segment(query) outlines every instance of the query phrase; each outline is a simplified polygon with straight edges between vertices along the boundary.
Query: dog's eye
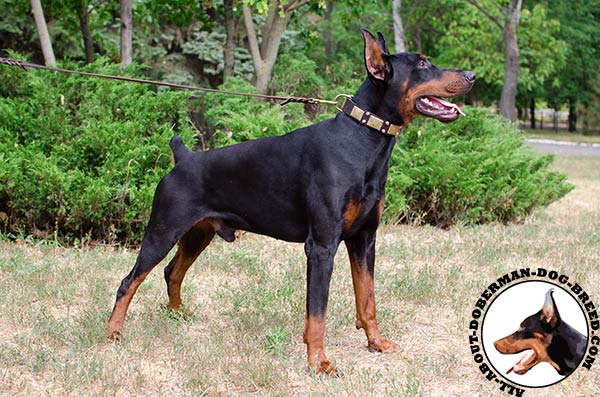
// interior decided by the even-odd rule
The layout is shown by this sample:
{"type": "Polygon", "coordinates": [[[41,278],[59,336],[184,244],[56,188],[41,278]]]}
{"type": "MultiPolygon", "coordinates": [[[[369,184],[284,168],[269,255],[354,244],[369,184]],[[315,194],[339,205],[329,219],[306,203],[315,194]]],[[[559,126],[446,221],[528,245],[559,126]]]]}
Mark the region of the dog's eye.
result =
{"type": "Polygon", "coordinates": [[[417,66],[420,69],[426,69],[428,66],[428,62],[425,60],[420,60],[417,66]]]}

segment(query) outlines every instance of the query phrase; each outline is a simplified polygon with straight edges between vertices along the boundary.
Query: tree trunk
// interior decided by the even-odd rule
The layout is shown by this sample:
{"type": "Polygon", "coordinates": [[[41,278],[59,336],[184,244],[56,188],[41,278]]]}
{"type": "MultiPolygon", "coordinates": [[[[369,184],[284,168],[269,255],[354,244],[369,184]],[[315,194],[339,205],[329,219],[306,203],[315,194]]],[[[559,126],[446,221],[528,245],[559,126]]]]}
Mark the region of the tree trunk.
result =
{"type": "Polygon", "coordinates": [[[516,121],[515,102],[517,89],[519,69],[519,50],[517,38],[517,31],[520,17],[520,13],[522,4],[522,0],[510,0],[504,25],[503,32],[503,37],[505,48],[506,63],[504,83],[500,100],[500,114],[511,121],[516,121]]]}
{"type": "Polygon", "coordinates": [[[126,66],[132,63],[132,0],[120,0],[120,8],[121,30],[120,52],[121,64],[126,66]]]}
{"type": "Polygon", "coordinates": [[[94,63],[94,44],[92,35],[90,30],[89,23],[88,0],[82,0],[81,2],[79,15],[80,25],[81,30],[84,43],[84,47],[86,56],[86,63],[94,63]]]}
{"type": "Polygon", "coordinates": [[[581,126],[582,126],[582,130],[585,134],[585,132],[590,130],[589,121],[589,110],[587,105],[580,108],[579,117],[582,121],[581,126]]]}
{"type": "Polygon", "coordinates": [[[223,79],[225,80],[234,75],[235,61],[235,50],[236,46],[235,41],[235,35],[236,29],[235,18],[233,10],[234,6],[234,0],[224,0],[224,15],[226,31],[226,40],[224,50],[224,62],[223,79]]]}
{"type": "Polygon", "coordinates": [[[328,58],[332,56],[333,54],[334,41],[331,32],[331,23],[332,15],[334,7],[334,3],[332,0],[328,0],[326,5],[326,9],[324,18],[325,20],[324,41],[325,49],[325,53],[328,58]]]}
{"type": "Polygon", "coordinates": [[[290,15],[286,12],[283,17],[279,11],[279,6],[277,1],[271,1],[269,13],[263,29],[262,43],[259,48],[258,40],[251,13],[249,6],[243,5],[244,22],[248,36],[249,45],[255,71],[255,87],[259,93],[266,93],[268,86],[277,57],[281,39],[286,27],[290,15]]]}
{"type": "Polygon", "coordinates": [[[56,62],[50,38],[42,8],[41,0],[31,0],[32,14],[33,14],[36,26],[40,40],[42,52],[44,57],[45,65],[55,65],[56,62]]]}
{"type": "Polygon", "coordinates": [[[575,132],[576,130],[577,115],[576,114],[576,101],[570,97],[569,101],[569,105],[568,124],[568,131],[571,132],[575,132]]]}
{"type": "Polygon", "coordinates": [[[530,125],[531,129],[535,129],[536,128],[535,111],[535,96],[532,95],[530,99],[530,125]]]}
{"type": "Polygon", "coordinates": [[[406,42],[402,20],[401,11],[401,0],[393,0],[393,21],[395,44],[395,49],[397,53],[406,52],[406,42]]]}

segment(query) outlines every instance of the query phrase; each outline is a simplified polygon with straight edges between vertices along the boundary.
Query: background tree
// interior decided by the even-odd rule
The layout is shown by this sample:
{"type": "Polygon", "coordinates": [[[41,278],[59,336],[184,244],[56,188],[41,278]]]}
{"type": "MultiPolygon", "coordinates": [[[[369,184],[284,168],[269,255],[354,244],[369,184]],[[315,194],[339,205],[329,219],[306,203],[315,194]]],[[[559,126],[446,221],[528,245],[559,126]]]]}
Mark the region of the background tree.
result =
{"type": "Polygon", "coordinates": [[[564,105],[568,106],[568,131],[576,131],[577,111],[578,106],[581,106],[585,117],[583,121],[585,130],[594,112],[588,109],[598,97],[600,76],[599,72],[600,46],[600,2],[593,0],[574,0],[569,2],[560,0],[547,0],[548,7],[560,22],[557,34],[558,38],[565,43],[566,61],[565,66],[554,73],[551,79],[547,80],[540,96],[547,100],[548,104],[557,109],[564,105]]]}
{"type": "Polygon", "coordinates": [[[517,98],[517,105],[519,109],[519,118],[524,119],[529,112],[531,128],[535,128],[535,119],[536,99],[543,100],[544,86],[548,80],[551,84],[559,83],[554,76],[556,72],[564,68],[568,44],[558,37],[560,26],[559,20],[551,18],[550,15],[556,15],[545,4],[532,4],[530,8],[523,8],[522,13],[519,40],[519,45],[521,49],[521,68],[517,98]],[[525,111],[528,107],[530,112],[525,111]]]}
{"type": "Polygon", "coordinates": [[[500,114],[511,121],[515,121],[517,117],[516,108],[516,97],[518,81],[519,67],[519,51],[518,38],[517,34],[521,12],[522,4],[522,0],[510,0],[505,7],[498,3],[505,3],[494,0],[488,1],[469,0],[479,11],[493,22],[494,25],[501,29],[503,39],[505,54],[505,69],[504,82],[499,104],[500,114]]]}
{"type": "Polygon", "coordinates": [[[90,5],[88,0],[76,0],[75,3],[79,11],[79,17],[81,32],[83,39],[85,53],[85,57],[86,63],[90,63],[94,62],[94,42],[92,33],[90,28],[89,17],[89,13],[90,5]]]}
{"type": "MultiPolygon", "coordinates": [[[[471,6],[457,7],[452,20],[444,24],[446,31],[438,40],[436,47],[437,60],[443,64],[453,64],[459,67],[475,71],[479,79],[471,95],[472,99],[488,104],[494,103],[503,90],[505,79],[505,53],[503,49],[503,41],[498,25],[488,18],[481,18],[481,11],[471,6]]],[[[549,16],[549,12],[543,4],[537,4],[531,8],[523,8],[521,12],[518,45],[520,49],[518,83],[519,108],[527,108],[531,98],[541,92],[546,81],[553,80],[553,74],[563,67],[567,45],[556,37],[560,23],[549,16]]]]}
{"type": "MultiPolygon", "coordinates": [[[[136,46],[132,58],[146,65],[145,73],[169,81],[216,87],[231,75],[253,80],[263,90],[298,89],[311,95],[329,95],[353,90],[363,77],[363,62],[360,57],[362,44],[357,28],[364,27],[382,31],[391,43],[394,36],[394,18],[399,6],[407,49],[427,54],[436,64],[472,69],[479,75],[478,83],[465,99],[469,103],[494,105],[506,87],[506,57],[503,31],[509,4],[508,0],[470,0],[480,7],[461,0],[346,0],[342,1],[284,0],[209,1],[179,0],[138,0],[131,13],[137,23],[131,26],[136,46]],[[314,69],[319,77],[302,87],[286,80],[286,75],[274,76],[274,62],[282,51],[295,55],[287,58],[276,73],[290,73],[290,58],[303,62],[294,62],[295,67],[314,69]],[[244,3],[249,10],[256,39],[253,45],[248,45],[249,37],[243,11],[244,3]],[[263,34],[283,20],[285,30],[263,40],[263,34]],[[323,79],[327,84],[315,85],[317,79],[323,79]],[[267,72],[257,71],[256,63],[267,72]]],[[[520,118],[534,111],[536,106],[570,110],[570,130],[575,129],[576,120],[596,126],[600,121],[598,109],[598,44],[600,13],[598,0],[523,0],[518,27],[519,64],[516,103],[520,118]]],[[[44,0],[44,16],[51,30],[51,40],[56,59],[92,60],[96,56],[102,56],[116,62],[120,62],[120,3],[101,0],[44,0]]],[[[0,50],[12,49],[27,54],[39,64],[44,60],[28,0],[0,0],[0,50]]]]}
{"type": "Polygon", "coordinates": [[[223,78],[224,80],[234,75],[235,59],[235,51],[236,45],[235,41],[236,29],[236,17],[234,9],[234,0],[224,0],[224,21],[226,32],[226,40],[223,52],[224,52],[224,63],[223,78]]]}
{"type": "Polygon", "coordinates": [[[397,53],[406,52],[406,42],[401,12],[402,8],[402,4],[401,0],[393,0],[393,15],[394,37],[395,49],[397,53]]]}
{"type": "Polygon", "coordinates": [[[51,41],[43,11],[42,6],[40,0],[31,0],[32,13],[34,17],[36,27],[40,41],[42,51],[46,65],[55,65],[56,63],[55,57],[51,41]]]}
{"type": "Polygon", "coordinates": [[[255,86],[258,92],[265,93],[267,89],[278,54],[282,36],[293,13],[301,7],[307,4],[309,0],[291,0],[286,2],[278,0],[261,0],[242,5],[244,23],[248,37],[248,43],[254,66],[255,72],[255,86]],[[266,18],[262,26],[262,39],[259,44],[259,39],[253,18],[253,13],[250,6],[254,6],[260,13],[266,14],[266,18]]]}
{"type": "Polygon", "coordinates": [[[132,32],[133,29],[132,24],[132,0],[120,0],[120,15],[121,29],[120,52],[120,56],[121,64],[126,65],[131,64],[133,59],[132,32]]]}

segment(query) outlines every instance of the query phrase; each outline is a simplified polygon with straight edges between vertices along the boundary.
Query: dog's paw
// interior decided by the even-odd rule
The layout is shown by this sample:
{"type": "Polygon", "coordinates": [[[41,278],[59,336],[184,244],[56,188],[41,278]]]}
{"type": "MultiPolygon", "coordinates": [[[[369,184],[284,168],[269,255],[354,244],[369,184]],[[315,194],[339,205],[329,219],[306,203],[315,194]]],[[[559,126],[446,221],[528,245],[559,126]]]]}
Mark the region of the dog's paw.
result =
{"type": "Polygon", "coordinates": [[[330,378],[338,378],[342,376],[342,371],[338,368],[332,363],[328,360],[319,363],[315,370],[315,374],[318,376],[327,376],[330,378]]]}
{"type": "Polygon", "coordinates": [[[118,330],[113,330],[115,331],[110,331],[107,337],[107,340],[111,342],[116,342],[118,343],[123,342],[124,338],[123,334],[118,330]]]}
{"type": "Polygon", "coordinates": [[[380,339],[373,338],[375,339],[370,340],[368,345],[369,351],[374,352],[379,352],[386,353],[393,352],[399,350],[399,345],[390,340],[382,338],[380,339]]]}
{"type": "Polygon", "coordinates": [[[173,305],[169,304],[167,312],[169,315],[179,319],[183,319],[186,320],[194,316],[194,311],[192,308],[180,303],[177,305],[173,305]]]}

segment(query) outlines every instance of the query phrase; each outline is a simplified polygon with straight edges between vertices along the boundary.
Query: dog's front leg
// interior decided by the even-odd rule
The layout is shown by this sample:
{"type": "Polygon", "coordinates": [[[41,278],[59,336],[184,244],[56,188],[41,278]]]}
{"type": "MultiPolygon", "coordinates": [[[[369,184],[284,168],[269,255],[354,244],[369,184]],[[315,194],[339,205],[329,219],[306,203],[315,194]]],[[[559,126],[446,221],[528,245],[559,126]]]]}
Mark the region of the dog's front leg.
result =
{"type": "Polygon", "coordinates": [[[326,356],[324,349],[324,338],[329,288],[333,267],[333,261],[337,248],[337,244],[318,244],[310,237],[304,245],[308,263],[307,270],[307,300],[304,332],[303,337],[307,346],[308,362],[310,368],[314,369],[316,374],[324,373],[334,377],[338,375],[335,367],[326,356]]]}
{"type": "Polygon", "coordinates": [[[366,334],[368,341],[368,346],[371,351],[386,352],[390,352],[398,349],[398,345],[391,341],[382,337],[380,333],[376,317],[376,308],[374,290],[375,232],[375,230],[366,230],[358,233],[350,239],[345,240],[350,260],[356,305],[357,320],[356,324],[358,328],[363,328],[366,334]]]}

